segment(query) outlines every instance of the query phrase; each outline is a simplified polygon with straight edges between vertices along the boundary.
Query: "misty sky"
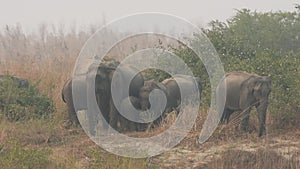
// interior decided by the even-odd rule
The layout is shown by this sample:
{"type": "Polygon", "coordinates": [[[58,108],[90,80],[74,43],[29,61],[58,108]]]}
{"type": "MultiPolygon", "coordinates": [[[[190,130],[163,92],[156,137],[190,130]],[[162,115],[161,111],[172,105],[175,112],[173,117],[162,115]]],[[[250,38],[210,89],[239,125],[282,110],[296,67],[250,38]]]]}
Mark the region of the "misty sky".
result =
{"type": "Polygon", "coordinates": [[[280,10],[285,11],[294,11],[294,4],[300,4],[300,0],[104,0],[91,0],[87,1],[79,0],[23,0],[8,0],[10,1],[0,0],[0,28],[3,29],[7,25],[15,25],[16,23],[20,23],[25,31],[30,31],[34,30],[43,23],[59,25],[63,23],[66,27],[74,24],[79,28],[83,28],[87,25],[92,24],[102,24],[105,17],[105,23],[118,18],[135,13],[146,12],[161,12],[176,15],[185,18],[194,23],[204,25],[210,21],[216,19],[224,21],[234,15],[236,9],[246,8],[259,11],[276,11],[280,10]]]}

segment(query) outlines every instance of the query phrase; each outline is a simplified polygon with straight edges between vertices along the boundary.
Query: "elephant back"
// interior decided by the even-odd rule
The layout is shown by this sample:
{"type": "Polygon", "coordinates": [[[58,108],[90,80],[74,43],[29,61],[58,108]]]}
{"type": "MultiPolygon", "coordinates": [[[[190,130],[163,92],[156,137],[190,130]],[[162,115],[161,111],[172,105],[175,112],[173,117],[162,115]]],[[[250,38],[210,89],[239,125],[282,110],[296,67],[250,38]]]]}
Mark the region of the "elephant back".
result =
{"type": "Polygon", "coordinates": [[[167,87],[167,89],[172,91],[172,92],[176,91],[176,93],[181,93],[178,85],[180,85],[184,91],[181,91],[189,95],[194,93],[195,91],[196,93],[198,89],[201,94],[202,88],[202,86],[200,78],[187,75],[185,75],[177,74],[172,77],[163,81],[162,83],[167,87]],[[195,83],[196,81],[196,85],[195,83]]]}

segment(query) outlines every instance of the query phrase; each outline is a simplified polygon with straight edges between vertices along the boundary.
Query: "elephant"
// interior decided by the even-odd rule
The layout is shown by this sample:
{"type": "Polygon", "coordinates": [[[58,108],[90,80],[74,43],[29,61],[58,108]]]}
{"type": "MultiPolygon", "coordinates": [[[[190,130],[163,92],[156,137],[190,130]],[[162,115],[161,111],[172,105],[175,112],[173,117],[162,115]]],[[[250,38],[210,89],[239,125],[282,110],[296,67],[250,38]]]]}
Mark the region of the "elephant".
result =
{"type": "MultiPolygon", "coordinates": [[[[181,101],[181,94],[180,89],[176,81],[177,80],[180,84],[184,87],[182,92],[183,92],[188,96],[198,91],[195,91],[193,90],[194,86],[193,82],[194,80],[197,84],[197,88],[199,92],[200,97],[201,97],[202,89],[202,85],[201,81],[199,77],[194,77],[186,75],[181,75],[177,74],[171,78],[166,79],[162,81],[162,84],[165,86],[167,95],[168,102],[167,103],[167,108],[169,108],[169,112],[172,108],[175,108],[179,106],[181,101]],[[176,80],[174,79],[175,76],[176,80]]],[[[183,99],[182,104],[184,101],[183,99]]]]}
{"type": "MultiPolygon", "coordinates": [[[[97,70],[98,68],[99,67],[99,69],[96,74],[96,79],[97,85],[95,85],[95,93],[97,101],[98,103],[100,98],[104,98],[103,97],[99,97],[99,93],[101,95],[100,91],[104,88],[105,90],[109,88],[109,86],[104,83],[102,84],[101,82],[106,80],[100,80],[101,78],[106,79],[106,75],[107,77],[109,71],[113,69],[113,70],[116,68],[111,68],[112,65],[112,67],[117,63],[112,63],[111,59],[110,61],[105,60],[105,62],[101,64],[101,66],[94,67],[96,66],[95,65],[91,65],[85,77],[80,79],[76,79],[76,83],[73,83],[75,79],[73,77],[67,80],[64,85],[62,91],[62,100],[67,104],[68,110],[68,119],[70,123],[77,125],[79,125],[79,121],[77,117],[76,111],[74,105],[74,100],[77,104],[77,111],[80,110],[87,110],[87,94],[86,92],[88,84],[87,82],[88,78],[92,75],[91,73],[91,69],[94,68],[97,70]],[[72,91],[75,84],[75,89],[80,97],[81,98],[74,98],[72,92],[72,91]],[[107,69],[107,71],[104,70],[107,69]],[[77,99],[75,100],[72,99],[77,99]]],[[[99,108],[104,111],[107,112],[106,107],[108,107],[109,106],[103,107],[102,105],[108,105],[108,101],[106,104],[107,99],[103,99],[103,101],[101,100],[101,106],[99,103],[99,108]]],[[[106,95],[103,96],[106,97],[106,95]]]]}
{"type": "Polygon", "coordinates": [[[141,107],[140,103],[139,98],[133,96],[129,96],[122,100],[121,105],[121,111],[129,113],[131,113],[129,117],[135,121],[132,121],[122,116],[121,116],[120,120],[120,124],[123,131],[143,131],[147,129],[147,125],[148,124],[136,122],[140,119],[139,114],[134,114],[132,113],[134,112],[133,108],[139,113],[141,112],[141,107]],[[131,105],[127,104],[130,103],[131,105]]]}
{"type": "MultiPolygon", "coordinates": [[[[102,115],[106,122],[103,122],[104,128],[108,128],[107,122],[111,127],[117,130],[122,131],[121,127],[118,129],[118,123],[127,122],[118,111],[117,107],[121,107],[122,100],[129,96],[138,97],[139,90],[144,84],[144,79],[141,73],[139,73],[137,69],[131,65],[123,65],[118,66],[119,62],[114,63],[109,65],[101,64],[99,65],[95,64],[90,66],[89,71],[87,75],[87,82],[89,83],[91,80],[91,78],[95,78],[95,90],[97,103],[101,111],[102,115]],[[116,89],[118,89],[117,98],[116,100],[113,100],[112,91],[111,92],[112,85],[116,89]],[[123,85],[123,83],[128,82],[130,76],[134,77],[129,84],[129,91],[125,90],[123,85]],[[112,83],[113,76],[116,78],[118,83],[112,83]],[[94,75],[96,71],[96,77],[94,75]],[[118,67],[118,71],[116,71],[118,67]]],[[[95,117],[98,115],[94,114],[95,115],[89,116],[89,123],[91,124],[90,129],[93,133],[93,126],[97,123],[95,117]]],[[[120,126],[124,126],[124,124],[120,124],[120,126]]],[[[88,87],[91,87],[91,83],[88,87]]]]}
{"type": "MultiPolygon", "coordinates": [[[[69,79],[65,84],[62,90],[62,97],[63,101],[67,104],[69,112],[69,119],[72,123],[79,124],[77,117],[73,99],[77,99],[76,103],[80,103],[82,105],[77,105],[77,110],[86,109],[90,103],[87,100],[87,93],[84,91],[90,91],[95,93],[97,106],[100,110],[105,121],[102,122],[104,128],[108,128],[108,124],[113,128],[119,130],[123,130],[121,127],[128,125],[123,123],[129,123],[128,120],[124,120],[124,118],[117,110],[116,106],[121,107],[121,103],[123,99],[127,96],[133,96],[137,97],[139,89],[144,85],[144,79],[142,75],[131,65],[121,65],[118,72],[116,69],[120,63],[112,59],[110,60],[105,60],[99,64],[91,64],[88,70],[84,79],[78,80],[77,78],[76,85],[77,91],[79,91],[78,97],[73,98],[72,93],[72,86],[73,78],[69,79]],[[135,76],[130,83],[129,91],[123,90],[118,90],[118,99],[112,100],[111,86],[113,85],[117,89],[123,89],[123,83],[117,84],[112,84],[112,79],[115,72],[117,72],[116,75],[118,82],[125,82],[131,76],[135,76]],[[93,82],[92,78],[94,78],[94,90],[92,87],[91,82],[93,82]],[[118,127],[118,122],[120,123],[120,129],[118,127]]],[[[91,134],[95,134],[95,127],[98,122],[97,120],[98,114],[94,111],[91,112],[95,114],[88,114],[89,129],[88,129],[91,134]]],[[[95,106],[93,109],[96,110],[95,106]]]]}
{"type": "Polygon", "coordinates": [[[2,86],[3,81],[7,80],[11,80],[18,88],[28,88],[29,86],[29,81],[25,79],[16,77],[15,76],[7,75],[0,75],[0,86],[2,86]]]}
{"type": "MultiPolygon", "coordinates": [[[[180,83],[183,88],[184,92],[188,95],[194,94],[194,93],[198,91],[191,90],[195,88],[194,83],[195,81],[197,84],[198,89],[200,96],[202,91],[202,86],[200,78],[187,75],[185,75],[177,74],[170,78],[166,79],[161,82],[157,82],[153,80],[146,81],[144,86],[140,89],[139,93],[139,97],[142,111],[143,110],[148,110],[150,107],[149,95],[152,90],[155,89],[160,89],[165,94],[167,101],[165,109],[164,108],[163,115],[164,115],[181,105],[179,104],[185,100],[181,101],[181,94],[180,89],[177,83],[177,82],[180,83]]],[[[160,121],[158,118],[158,122],[160,121]]]]}
{"type": "MultiPolygon", "coordinates": [[[[221,122],[227,121],[227,124],[231,114],[236,111],[244,111],[245,116],[242,120],[241,126],[241,130],[245,131],[248,125],[251,107],[255,106],[257,110],[259,119],[259,137],[266,134],[266,125],[265,127],[266,119],[266,114],[268,103],[268,98],[271,91],[271,78],[267,76],[260,76],[255,74],[251,74],[243,71],[238,71],[232,72],[226,74],[224,79],[226,86],[226,100],[224,109],[219,108],[218,112],[222,114],[221,118],[221,122]]],[[[225,86],[220,83],[217,88],[217,99],[219,95],[220,97],[220,91],[225,89],[225,86]]],[[[217,100],[217,106],[221,103],[217,100]]]]}

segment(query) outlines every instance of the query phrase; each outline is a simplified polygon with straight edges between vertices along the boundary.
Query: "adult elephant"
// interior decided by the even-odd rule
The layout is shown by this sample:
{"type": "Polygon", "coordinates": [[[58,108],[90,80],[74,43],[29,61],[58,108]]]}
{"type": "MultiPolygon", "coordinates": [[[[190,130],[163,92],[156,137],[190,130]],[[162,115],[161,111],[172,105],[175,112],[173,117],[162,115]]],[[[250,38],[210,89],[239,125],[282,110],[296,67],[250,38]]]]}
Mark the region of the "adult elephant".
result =
{"type": "MultiPolygon", "coordinates": [[[[67,80],[64,85],[62,91],[62,100],[67,104],[68,110],[68,119],[72,124],[79,125],[79,121],[77,117],[76,111],[81,110],[87,110],[88,105],[87,100],[87,87],[91,87],[88,82],[91,81],[91,78],[95,78],[95,90],[94,90],[97,102],[102,112],[106,112],[110,111],[107,109],[109,102],[108,88],[109,89],[108,79],[111,75],[110,74],[115,68],[119,63],[114,60],[105,60],[99,65],[94,64],[90,65],[89,69],[85,76],[78,78],[73,77],[67,80]],[[77,96],[73,97],[73,92],[76,90],[77,96]],[[74,102],[76,103],[76,107],[74,106],[74,102]],[[94,69],[97,72],[93,72],[94,69]],[[100,101],[103,104],[99,104],[100,101]]],[[[104,116],[108,122],[108,112],[104,116]]]]}
{"type": "Polygon", "coordinates": [[[28,88],[29,86],[29,81],[25,79],[9,75],[0,75],[0,86],[2,86],[3,82],[6,81],[11,81],[14,85],[15,83],[16,87],[21,88],[28,88]]]}
{"type": "MultiPolygon", "coordinates": [[[[181,94],[180,89],[178,85],[178,83],[182,86],[184,91],[181,92],[185,93],[187,97],[188,96],[196,93],[195,89],[199,91],[200,95],[202,91],[202,87],[201,83],[200,78],[186,75],[181,75],[177,74],[170,78],[166,79],[161,82],[160,83],[153,80],[152,80],[145,82],[145,84],[141,89],[139,93],[139,97],[142,111],[143,110],[147,110],[150,108],[151,104],[149,99],[149,95],[153,89],[159,89],[164,92],[164,93],[166,97],[167,101],[165,109],[162,113],[167,113],[171,111],[172,109],[176,109],[180,105],[181,101],[181,94]],[[197,87],[194,83],[194,82],[196,82],[197,87]]],[[[182,98],[185,99],[187,98],[182,98]]]]}
{"type": "MultiPolygon", "coordinates": [[[[121,127],[125,125],[120,123],[120,128],[118,128],[118,123],[129,122],[126,120],[124,120],[122,116],[116,107],[121,107],[121,103],[124,98],[131,96],[138,97],[139,90],[144,84],[144,79],[141,73],[139,73],[137,69],[131,65],[119,65],[118,61],[111,64],[90,65],[89,71],[87,75],[87,82],[91,82],[94,77],[95,79],[95,91],[97,103],[104,118],[107,123],[103,122],[104,128],[109,127],[105,124],[109,124],[111,127],[120,131],[124,131],[121,127]],[[111,88],[117,89],[117,99],[113,100],[111,88]],[[125,89],[124,84],[131,78],[129,77],[134,77],[129,84],[129,91],[125,89]],[[115,78],[114,82],[111,81],[115,78]]],[[[90,132],[94,133],[94,126],[95,128],[97,114],[92,114],[94,115],[89,116],[90,132]]],[[[91,88],[91,83],[89,83],[88,88],[91,88]]]]}
{"type": "MultiPolygon", "coordinates": [[[[244,111],[245,115],[242,121],[241,128],[244,132],[245,131],[249,121],[250,109],[253,106],[255,106],[258,112],[259,122],[259,136],[266,135],[266,128],[265,124],[266,118],[266,112],[268,104],[268,99],[271,89],[271,81],[270,77],[266,76],[261,76],[254,74],[250,74],[246,72],[232,72],[227,74],[226,74],[224,79],[226,85],[226,100],[225,105],[222,116],[220,121],[227,121],[228,123],[231,114],[236,111],[244,111]]],[[[217,88],[217,96],[220,91],[225,89],[225,87],[220,84],[217,88]]],[[[219,112],[222,112],[220,109],[219,112]]]]}
{"type": "MultiPolygon", "coordinates": [[[[114,75],[119,64],[119,62],[112,60],[103,60],[105,61],[99,64],[94,64],[90,65],[90,66],[85,79],[76,79],[75,85],[78,97],[73,98],[72,91],[73,83],[74,79],[69,79],[65,84],[62,91],[62,97],[63,101],[67,104],[69,112],[69,119],[72,123],[79,124],[77,117],[76,112],[74,105],[74,98],[76,103],[81,103],[76,105],[77,110],[87,110],[90,104],[87,100],[87,95],[86,91],[94,92],[96,99],[97,107],[92,107],[92,111],[88,115],[89,132],[92,134],[95,134],[95,127],[98,122],[97,118],[99,117],[96,110],[99,108],[105,121],[102,122],[104,128],[108,128],[108,124],[109,125],[114,128],[122,131],[124,129],[118,128],[118,122],[121,123],[120,127],[128,125],[123,123],[131,123],[127,120],[124,119],[115,106],[121,107],[121,101],[127,96],[138,96],[139,89],[143,86],[144,82],[143,76],[139,73],[137,69],[130,65],[123,65],[117,70],[116,77],[120,83],[118,84],[112,84],[112,79],[114,75]],[[121,89],[118,92],[118,99],[114,101],[112,99],[111,86],[114,85],[114,89],[121,89]],[[127,81],[131,76],[135,76],[134,77],[131,82],[129,87],[129,91],[123,90],[123,82],[127,81]],[[91,82],[95,82],[93,88],[91,82]]],[[[91,104],[90,106],[96,106],[91,104]]]]}

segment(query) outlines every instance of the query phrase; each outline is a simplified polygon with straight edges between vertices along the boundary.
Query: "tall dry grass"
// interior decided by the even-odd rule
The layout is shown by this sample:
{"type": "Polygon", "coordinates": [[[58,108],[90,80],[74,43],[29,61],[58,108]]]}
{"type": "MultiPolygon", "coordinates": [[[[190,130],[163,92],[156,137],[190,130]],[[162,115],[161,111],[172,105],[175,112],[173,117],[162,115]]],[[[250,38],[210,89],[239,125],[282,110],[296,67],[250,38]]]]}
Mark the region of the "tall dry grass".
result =
{"type": "MultiPolygon", "coordinates": [[[[113,155],[106,157],[106,154],[98,153],[88,153],[92,150],[95,150],[95,146],[80,129],[74,129],[66,130],[62,126],[56,124],[64,120],[67,114],[66,106],[61,99],[61,90],[66,80],[72,76],[75,63],[81,49],[89,37],[97,30],[98,26],[90,25],[87,29],[77,30],[74,28],[68,31],[62,27],[57,28],[52,25],[40,25],[38,31],[30,33],[24,32],[21,25],[9,26],[0,28],[0,74],[8,74],[27,79],[38,86],[40,92],[52,98],[55,104],[56,110],[53,121],[32,121],[24,123],[11,123],[4,121],[0,121],[2,127],[0,131],[0,151],[2,146],[10,147],[4,142],[12,137],[22,144],[22,148],[27,148],[33,146],[39,148],[48,147],[52,152],[49,158],[60,168],[77,168],[88,167],[92,168],[101,164],[105,169],[113,163],[117,165],[124,165],[123,168],[128,167],[127,163],[133,163],[134,166],[137,160],[133,159],[118,158],[117,163],[113,155]],[[102,158],[107,159],[107,164],[102,164],[102,158]],[[85,142],[83,145],[76,145],[81,142],[85,142]]],[[[137,40],[120,45],[117,45],[115,50],[110,51],[111,56],[122,52],[123,55],[136,49],[135,45],[137,40]]],[[[145,160],[140,160],[140,168],[145,168],[145,160]]],[[[142,44],[146,44],[148,40],[143,40],[142,44]]],[[[11,164],[11,161],[7,160],[6,164],[11,164]]],[[[57,168],[51,166],[48,168],[57,168]]],[[[25,151],[24,155],[27,155],[25,151]]]]}
{"type": "Polygon", "coordinates": [[[89,31],[75,31],[75,28],[70,31],[66,31],[63,27],[57,28],[52,25],[49,26],[45,25],[40,26],[37,32],[29,33],[25,33],[20,25],[14,26],[7,26],[4,28],[0,29],[0,74],[9,74],[27,79],[33,83],[37,84],[41,92],[51,97],[55,103],[58,113],[63,108],[63,104],[61,100],[61,90],[65,81],[71,76],[76,59],[83,45],[90,35],[96,30],[91,27],[89,31]]]}

